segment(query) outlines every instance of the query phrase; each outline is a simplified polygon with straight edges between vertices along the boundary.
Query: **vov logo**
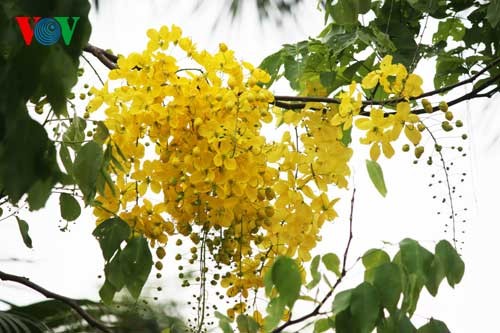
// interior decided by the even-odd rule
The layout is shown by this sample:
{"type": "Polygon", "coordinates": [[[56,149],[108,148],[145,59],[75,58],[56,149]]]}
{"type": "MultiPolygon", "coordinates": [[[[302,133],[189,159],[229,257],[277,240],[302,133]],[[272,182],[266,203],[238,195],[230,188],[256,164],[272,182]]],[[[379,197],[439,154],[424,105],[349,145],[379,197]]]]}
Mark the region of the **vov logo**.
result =
{"type": "Polygon", "coordinates": [[[37,42],[42,45],[49,46],[58,42],[61,36],[62,36],[65,45],[69,45],[73,36],[77,23],[80,17],[72,17],[72,25],[69,24],[70,17],[55,17],[51,18],[49,17],[43,18],[39,17],[17,16],[16,19],[22,34],[25,43],[28,47],[32,41],[34,36],[37,42]],[[30,24],[30,20],[32,20],[33,24],[30,24]]]}

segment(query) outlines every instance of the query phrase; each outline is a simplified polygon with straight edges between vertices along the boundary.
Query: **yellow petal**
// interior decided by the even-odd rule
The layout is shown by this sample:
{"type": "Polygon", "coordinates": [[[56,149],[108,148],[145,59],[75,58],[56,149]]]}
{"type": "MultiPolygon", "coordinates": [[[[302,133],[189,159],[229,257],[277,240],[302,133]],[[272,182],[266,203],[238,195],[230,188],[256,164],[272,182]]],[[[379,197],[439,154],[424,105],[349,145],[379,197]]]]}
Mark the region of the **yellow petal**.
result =
{"type": "Polygon", "coordinates": [[[378,143],[373,143],[370,149],[370,158],[374,161],[375,161],[379,158],[380,154],[380,148],[378,143]]]}

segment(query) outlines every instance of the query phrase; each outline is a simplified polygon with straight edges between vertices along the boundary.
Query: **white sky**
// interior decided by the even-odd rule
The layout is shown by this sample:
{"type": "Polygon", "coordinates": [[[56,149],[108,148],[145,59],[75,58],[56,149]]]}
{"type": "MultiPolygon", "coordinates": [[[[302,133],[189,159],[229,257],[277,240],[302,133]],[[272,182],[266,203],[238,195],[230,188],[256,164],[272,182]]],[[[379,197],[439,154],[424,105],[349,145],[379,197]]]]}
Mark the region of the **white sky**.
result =
{"type": "MultiPolygon", "coordinates": [[[[467,267],[464,279],[453,291],[444,280],[436,300],[423,291],[422,301],[416,312],[415,320],[419,325],[432,316],[445,321],[453,333],[491,331],[490,327],[498,327],[495,307],[500,291],[496,283],[499,270],[494,257],[499,253],[497,206],[496,192],[500,186],[498,174],[500,163],[500,150],[498,117],[495,113],[499,98],[489,101],[474,101],[453,109],[465,122],[470,139],[463,144],[468,157],[460,158],[449,149],[445,150],[456,165],[450,170],[452,182],[464,198],[455,202],[460,215],[468,221],[464,224],[458,223],[459,240],[465,242],[462,252],[467,267]],[[460,183],[461,172],[467,172],[464,183],[460,183]]],[[[216,50],[219,42],[223,41],[243,59],[258,65],[265,56],[276,51],[282,43],[291,43],[317,35],[323,26],[323,15],[315,10],[315,2],[309,2],[297,11],[296,20],[288,19],[280,29],[268,22],[260,25],[255,11],[249,10],[231,26],[228,18],[223,17],[217,29],[211,29],[222,1],[212,1],[195,12],[191,11],[197,1],[152,1],[152,5],[132,0],[116,1],[103,1],[99,14],[91,16],[93,28],[91,43],[124,54],[142,49],[146,43],[146,29],[176,24],[202,48],[216,50]]],[[[415,167],[409,155],[403,155],[398,148],[396,157],[391,160],[382,160],[389,195],[384,199],[376,192],[366,173],[364,163],[369,153],[363,147],[352,160],[353,176],[351,180],[357,190],[354,219],[354,237],[349,258],[350,264],[368,248],[383,246],[382,240],[396,243],[407,236],[416,239],[433,251],[435,241],[447,237],[451,239],[450,233],[444,233],[449,207],[431,198],[435,193],[440,198],[447,193],[444,183],[428,187],[433,171],[440,180],[438,164],[428,167],[423,160],[415,167]]],[[[34,214],[22,213],[29,224],[35,250],[24,249],[14,218],[0,223],[0,268],[10,273],[29,276],[31,280],[53,291],[70,297],[98,299],[97,289],[103,281],[96,278],[102,273],[103,263],[98,245],[91,233],[94,227],[93,217],[87,212],[65,233],[59,232],[57,197],[45,209],[34,214]],[[8,258],[16,258],[33,262],[11,262],[8,258]]],[[[332,251],[341,256],[347,239],[348,216],[350,193],[346,193],[339,205],[341,216],[334,224],[326,227],[322,233],[324,241],[316,252],[332,251]]],[[[22,286],[0,282],[0,297],[13,302],[26,303],[43,299],[34,292],[22,286]]],[[[179,281],[171,276],[160,295],[156,291],[152,294],[167,299],[178,297],[179,281]]],[[[361,282],[362,276],[359,263],[348,275],[341,289],[351,287],[361,282]]],[[[442,140],[445,145],[459,145],[461,130],[444,135],[436,126],[437,137],[455,137],[442,140]]],[[[433,64],[424,64],[416,70],[425,78],[426,70],[433,69],[433,64]]],[[[286,85],[279,85],[274,92],[278,94],[290,93],[286,85]]],[[[107,71],[96,60],[87,56],[103,75],[107,71]]],[[[99,85],[88,69],[86,74],[95,85],[99,85]]],[[[395,247],[388,246],[387,250],[394,254],[395,247]]],[[[170,270],[175,276],[178,272],[174,268],[170,270]]],[[[154,280],[151,289],[159,284],[154,280]]],[[[439,123],[431,119],[428,124],[439,123]]],[[[426,87],[433,85],[430,79],[426,87]]]]}

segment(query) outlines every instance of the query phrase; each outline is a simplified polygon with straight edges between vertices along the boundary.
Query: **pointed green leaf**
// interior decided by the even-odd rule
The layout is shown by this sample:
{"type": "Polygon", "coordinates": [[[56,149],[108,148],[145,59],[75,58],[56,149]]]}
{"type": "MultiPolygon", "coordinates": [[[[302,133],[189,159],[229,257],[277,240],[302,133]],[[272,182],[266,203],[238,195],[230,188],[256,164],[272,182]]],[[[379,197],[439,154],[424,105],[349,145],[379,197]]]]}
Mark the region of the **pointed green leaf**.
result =
{"type": "Polygon", "coordinates": [[[17,215],[16,217],[18,224],[19,229],[24,243],[28,248],[32,248],[32,241],[30,236],[29,235],[29,227],[28,223],[24,220],[20,219],[17,215]]]}
{"type": "Polygon", "coordinates": [[[365,281],[352,290],[350,305],[350,311],[355,325],[359,330],[360,333],[370,333],[375,327],[375,325],[379,316],[380,308],[379,298],[376,290],[372,285],[366,282],[365,281]]]}
{"type": "Polygon", "coordinates": [[[146,282],[153,265],[152,256],[146,239],[142,236],[136,237],[128,241],[127,246],[120,252],[120,261],[125,280],[125,284],[131,295],[136,299],[140,296],[141,290],[146,282]]]}
{"type": "Polygon", "coordinates": [[[104,221],[97,226],[93,232],[93,236],[95,236],[99,242],[105,260],[109,261],[117,250],[120,248],[120,244],[124,241],[127,240],[130,234],[130,229],[129,225],[120,218],[116,217],[104,221]]]}
{"type": "Polygon", "coordinates": [[[400,243],[401,263],[403,267],[408,274],[415,274],[424,279],[432,263],[434,257],[433,254],[426,249],[422,247],[419,243],[414,240],[408,238],[401,241],[400,243]]]}
{"type": "Polygon", "coordinates": [[[436,246],[435,251],[436,257],[438,257],[443,266],[448,283],[452,288],[456,284],[460,282],[463,276],[465,267],[463,261],[459,255],[450,243],[445,240],[441,240],[436,246]]]}
{"type": "Polygon", "coordinates": [[[120,260],[120,253],[118,253],[110,262],[106,263],[104,271],[105,271],[106,280],[113,286],[116,291],[120,291],[123,287],[125,283],[125,277],[123,273],[122,266],[120,260]]]}
{"type": "Polygon", "coordinates": [[[61,144],[61,145],[59,149],[59,155],[62,163],[65,169],[67,174],[71,175],[72,174],[72,170],[73,164],[69,151],[66,144],[61,144]]]}
{"type": "Polygon", "coordinates": [[[84,145],[79,151],[76,157],[73,168],[73,174],[77,184],[84,195],[84,200],[88,205],[93,199],[96,192],[96,183],[103,160],[103,152],[101,146],[95,142],[91,141],[84,145]]]}
{"type": "Polygon", "coordinates": [[[63,143],[69,146],[76,151],[81,147],[85,138],[86,121],[82,118],[75,116],[71,121],[70,125],[66,131],[63,136],[63,143]]]}
{"type": "Polygon", "coordinates": [[[442,281],[445,277],[445,269],[439,257],[440,256],[435,256],[433,261],[428,272],[427,273],[427,277],[425,285],[426,288],[432,296],[436,296],[440,285],[442,281]]]}
{"type": "Polygon", "coordinates": [[[279,293],[280,298],[284,300],[285,304],[292,308],[299,296],[301,285],[301,276],[298,265],[293,259],[283,256],[279,256],[275,261],[272,267],[272,281],[279,293]]]}
{"type": "Polygon", "coordinates": [[[500,0],[491,0],[490,4],[488,6],[486,17],[488,21],[494,29],[497,26],[500,21],[500,0]]]}
{"type": "Polygon", "coordinates": [[[416,333],[417,330],[406,315],[406,314],[402,313],[397,309],[390,317],[384,318],[377,328],[377,333],[416,333]]]}
{"type": "Polygon", "coordinates": [[[366,165],[369,176],[371,180],[375,187],[382,196],[385,197],[387,193],[387,191],[384,179],[383,172],[379,164],[375,161],[370,160],[366,160],[366,165]]]}
{"type": "Polygon", "coordinates": [[[335,327],[335,322],[334,317],[330,317],[326,318],[322,318],[317,320],[314,325],[314,333],[319,333],[327,331],[331,328],[334,329],[335,327]]]}
{"type": "Polygon", "coordinates": [[[271,81],[266,84],[266,86],[270,86],[276,79],[279,73],[279,70],[283,63],[282,58],[282,50],[279,51],[274,53],[268,56],[263,60],[259,66],[259,67],[267,72],[271,77],[271,81]]]}
{"type": "Polygon", "coordinates": [[[99,294],[103,303],[107,305],[111,305],[115,294],[116,292],[115,288],[112,286],[110,282],[106,280],[103,285],[99,290],[99,294]]]}
{"type": "Polygon", "coordinates": [[[333,272],[338,276],[340,276],[340,261],[337,255],[333,253],[327,253],[329,254],[325,254],[322,258],[322,261],[325,266],[329,271],[333,272]]]}
{"type": "Polygon", "coordinates": [[[81,213],[81,209],[79,204],[77,200],[71,195],[66,193],[62,193],[60,196],[59,200],[61,215],[62,218],[68,221],[73,221],[77,219],[80,215],[81,213]]]}
{"type": "Polygon", "coordinates": [[[219,319],[219,328],[221,328],[223,332],[224,333],[233,333],[233,329],[231,327],[229,318],[218,311],[215,311],[214,316],[219,319]]]}

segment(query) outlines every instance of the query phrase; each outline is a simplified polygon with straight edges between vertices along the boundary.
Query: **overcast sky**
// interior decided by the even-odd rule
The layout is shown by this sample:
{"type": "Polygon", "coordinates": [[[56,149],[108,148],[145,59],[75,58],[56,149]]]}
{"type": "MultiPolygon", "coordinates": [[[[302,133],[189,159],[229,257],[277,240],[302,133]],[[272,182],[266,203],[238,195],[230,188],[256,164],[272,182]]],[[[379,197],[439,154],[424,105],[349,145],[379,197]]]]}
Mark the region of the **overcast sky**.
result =
{"type": "MultiPolygon", "coordinates": [[[[453,333],[490,331],[497,326],[496,301],[500,293],[497,283],[499,270],[496,257],[500,251],[497,239],[500,230],[497,216],[500,160],[498,135],[499,134],[498,99],[487,101],[474,101],[454,109],[466,125],[464,131],[446,134],[435,125],[436,134],[445,147],[462,144],[459,137],[463,132],[468,133],[470,139],[464,143],[466,158],[449,148],[445,149],[447,160],[455,162],[450,172],[452,183],[463,197],[455,202],[459,216],[458,234],[466,267],[465,279],[453,291],[444,281],[436,300],[423,291],[423,300],[416,312],[415,321],[420,324],[432,316],[445,321],[453,333]],[[461,183],[462,173],[467,174],[461,183]]],[[[295,19],[287,18],[281,28],[270,22],[259,23],[255,10],[248,10],[231,25],[229,17],[222,17],[216,29],[212,29],[221,1],[213,1],[213,6],[205,5],[196,11],[192,10],[196,1],[160,1],[142,2],[126,0],[122,1],[103,1],[99,13],[92,12],[91,18],[93,29],[90,43],[122,54],[142,50],[146,43],[145,30],[175,23],[202,48],[216,50],[220,41],[236,51],[238,57],[258,65],[265,56],[277,50],[281,44],[295,42],[318,34],[323,25],[323,15],[315,10],[315,0],[299,7],[295,19]]],[[[354,218],[354,237],[349,259],[351,264],[370,247],[384,247],[393,254],[396,246],[384,245],[383,241],[395,243],[406,237],[414,238],[433,251],[435,241],[445,238],[451,240],[450,228],[446,228],[449,206],[440,202],[447,191],[441,171],[437,163],[430,167],[423,161],[415,166],[410,156],[399,153],[391,160],[381,159],[389,195],[383,199],[373,187],[366,173],[364,161],[368,156],[367,149],[356,146],[356,153],[352,162],[353,175],[350,182],[357,190],[354,218]]],[[[97,291],[102,281],[96,277],[102,273],[103,264],[99,247],[91,233],[95,225],[89,211],[70,227],[70,232],[61,233],[57,200],[51,200],[48,208],[34,214],[22,213],[29,223],[35,249],[29,250],[24,248],[14,219],[0,222],[0,267],[8,272],[27,276],[48,289],[71,297],[98,299],[97,291]],[[24,261],[12,262],[8,258],[17,258],[24,261]]],[[[347,238],[347,223],[350,193],[344,191],[342,200],[339,204],[341,217],[322,232],[324,241],[315,252],[330,251],[342,254],[347,238]]],[[[39,296],[25,287],[0,282],[0,297],[16,303],[24,303],[40,300],[39,296]]],[[[341,288],[351,287],[362,281],[362,272],[358,263],[348,275],[341,288]]],[[[166,279],[161,298],[170,299],[179,293],[170,291],[180,284],[175,278],[166,279]]],[[[426,79],[426,70],[432,69],[433,63],[425,63],[416,70],[426,79]]],[[[284,94],[291,93],[285,83],[273,88],[275,93],[284,94]]],[[[101,74],[106,75],[107,70],[94,59],[87,55],[101,74]]],[[[97,80],[88,69],[86,77],[90,84],[100,85],[97,80]]],[[[439,124],[438,117],[425,120],[428,125],[439,124]]],[[[427,79],[426,88],[432,88],[432,79],[427,79]]],[[[150,288],[157,286],[159,281],[153,281],[150,288]]]]}

